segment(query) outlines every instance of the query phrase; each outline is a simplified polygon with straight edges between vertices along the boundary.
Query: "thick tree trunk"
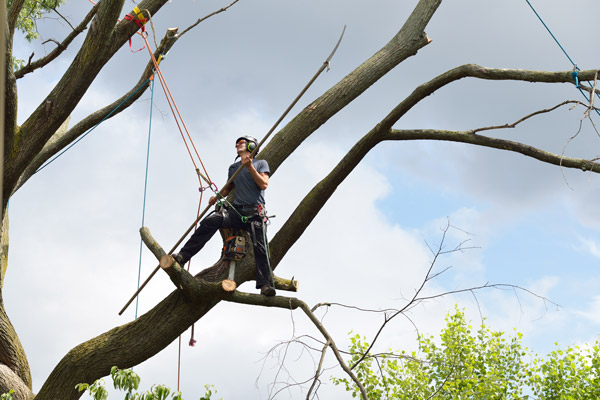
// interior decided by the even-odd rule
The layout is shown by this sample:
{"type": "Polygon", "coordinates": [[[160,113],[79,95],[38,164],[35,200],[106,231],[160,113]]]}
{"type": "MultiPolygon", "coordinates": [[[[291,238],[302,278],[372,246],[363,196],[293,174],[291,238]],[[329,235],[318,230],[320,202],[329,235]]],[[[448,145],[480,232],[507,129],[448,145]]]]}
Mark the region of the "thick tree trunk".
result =
{"type": "MultiPolygon", "coordinates": [[[[13,377],[18,377],[17,382],[7,382],[8,387],[0,387],[0,393],[4,393],[15,388],[9,385],[16,383],[20,386],[26,386],[31,391],[32,383],[29,365],[24,351],[18,336],[5,311],[2,299],[0,297],[0,365],[9,369],[14,373],[13,377]]],[[[0,385],[7,380],[2,379],[0,385]]]]}
{"type": "Polygon", "coordinates": [[[23,382],[18,375],[17,375],[8,367],[4,365],[0,364],[0,393],[7,393],[11,390],[13,390],[12,396],[14,400],[30,400],[35,397],[30,388],[26,385],[23,382]]]}

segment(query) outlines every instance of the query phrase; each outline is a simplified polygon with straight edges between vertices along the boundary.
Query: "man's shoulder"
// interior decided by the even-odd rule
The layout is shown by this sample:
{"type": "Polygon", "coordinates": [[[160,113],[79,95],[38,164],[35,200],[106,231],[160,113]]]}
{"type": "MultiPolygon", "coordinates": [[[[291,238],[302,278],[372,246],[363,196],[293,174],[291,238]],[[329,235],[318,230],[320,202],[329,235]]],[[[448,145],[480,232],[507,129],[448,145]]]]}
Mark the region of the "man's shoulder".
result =
{"type": "Polygon", "coordinates": [[[269,166],[267,161],[262,159],[255,159],[254,158],[253,163],[256,169],[260,172],[270,172],[269,166]]]}
{"type": "Polygon", "coordinates": [[[229,169],[238,168],[241,166],[241,161],[239,161],[232,163],[229,167],[229,169]]]}

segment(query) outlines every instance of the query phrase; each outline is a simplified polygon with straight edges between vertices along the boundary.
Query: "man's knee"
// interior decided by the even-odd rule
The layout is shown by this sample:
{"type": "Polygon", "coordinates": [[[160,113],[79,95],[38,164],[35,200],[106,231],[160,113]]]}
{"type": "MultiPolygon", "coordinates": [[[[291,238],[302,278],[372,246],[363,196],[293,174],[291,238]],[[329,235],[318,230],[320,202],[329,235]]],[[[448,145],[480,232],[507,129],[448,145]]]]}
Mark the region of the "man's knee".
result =
{"type": "Polygon", "coordinates": [[[207,228],[218,229],[223,225],[224,218],[223,217],[220,213],[212,213],[203,220],[201,224],[206,226],[207,228]]]}

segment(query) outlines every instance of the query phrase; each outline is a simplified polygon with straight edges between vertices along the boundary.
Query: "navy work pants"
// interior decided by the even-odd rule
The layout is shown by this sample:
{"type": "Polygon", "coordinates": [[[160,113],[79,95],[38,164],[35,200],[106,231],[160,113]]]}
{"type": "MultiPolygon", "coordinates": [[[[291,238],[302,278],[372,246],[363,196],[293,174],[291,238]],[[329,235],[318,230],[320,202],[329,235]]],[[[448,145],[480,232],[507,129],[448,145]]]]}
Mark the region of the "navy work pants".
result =
{"type": "Polygon", "coordinates": [[[252,237],[256,268],[256,288],[260,288],[265,285],[271,285],[271,273],[266,252],[267,247],[266,240],[266,227],[262,222],[262,217],[258,216],[253,217],[249,216],[247,222],[243,222],[240,215],[233,210],[225,208],[218,212],[212,213],[201,221],[199,226],[191,237],[182,248],[179,253],[186,262],[199,252],[215,233],[222,228],[237,228],[249,232],[252,237]]]}

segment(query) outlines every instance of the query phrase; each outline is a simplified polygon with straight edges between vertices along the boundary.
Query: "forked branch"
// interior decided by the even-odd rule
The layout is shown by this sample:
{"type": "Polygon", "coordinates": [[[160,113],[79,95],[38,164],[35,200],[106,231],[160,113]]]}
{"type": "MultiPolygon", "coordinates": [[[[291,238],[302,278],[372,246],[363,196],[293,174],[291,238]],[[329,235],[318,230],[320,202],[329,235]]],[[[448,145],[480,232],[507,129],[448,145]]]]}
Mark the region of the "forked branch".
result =
{"type": "MultiPolygon", "coordinates": [[[[63,53],[76,37],[86,29],[88,24],[97,12],[98,6],[96,3],[76,28],[75,26],[70,34],[60,43],[57,43],[57,47],[45,56],[32,62],[30,56],[29,62],[23,67],[15,72],[16,80],[35,70],[43,67],[55,59],[61,54],[63,53]]],[[[53,10],[62,17],[62,15],[55,9],[53,10]]]]}

